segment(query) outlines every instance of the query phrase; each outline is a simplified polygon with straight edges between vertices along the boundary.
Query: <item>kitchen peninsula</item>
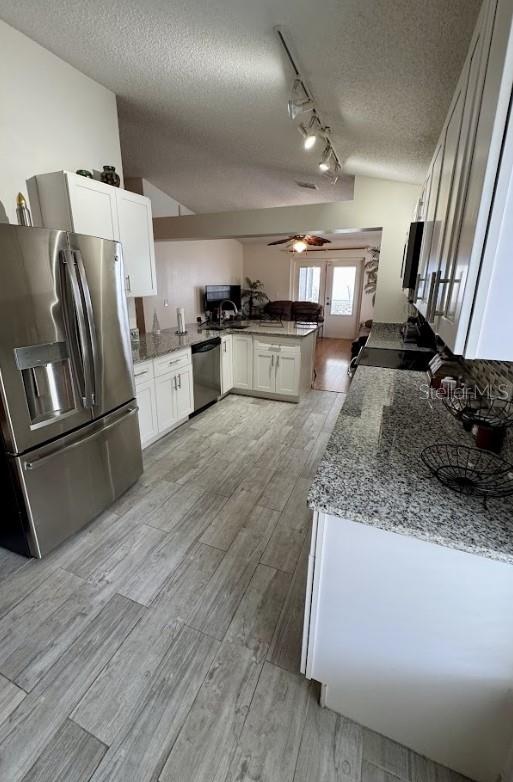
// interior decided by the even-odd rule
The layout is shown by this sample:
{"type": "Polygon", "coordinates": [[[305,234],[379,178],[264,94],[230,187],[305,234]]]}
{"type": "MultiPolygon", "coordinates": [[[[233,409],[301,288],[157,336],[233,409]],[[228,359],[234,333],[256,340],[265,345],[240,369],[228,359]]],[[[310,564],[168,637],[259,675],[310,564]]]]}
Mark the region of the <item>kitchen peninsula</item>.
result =
{"type": "MultiPolygon", "coordinates": [[[[423,373],[359,366],[308,496],[314,519],[310,553],[302,663],[303,672],[322,683],[324,705],[411,748],[417,752],[481,782],[495,782],[513,741],[513,628],[510,617],[513,600],[513,502],[511,497],[487,501],[453,492],[431,475],[421,459],[422,449],[436,443],[474,444],[470,436],[439,400],[428,398],[426,378],[423,373]]],[[[511,463],[510,450],[502,456],[511,463]]]]}
{"type": "Polygon", "coordinates": [[[230,392],[241,394],[296,403],[310,389],[313,377],[315,348],[318,328],[317,324],[301,325],[294,322],[247,321],[234,323],[219,330],[188,323],[186,335],[177,335],[173,329],[164,330],[159,334],[141,335],[138,343],[132,346],[132,352],[142,445],[145,447],[184,422],[195,409],[193,387],[195,381],[191,351],[199,345],[219,338],[219,368],[211,382],[219,385],[219,397],[230,392]]]}

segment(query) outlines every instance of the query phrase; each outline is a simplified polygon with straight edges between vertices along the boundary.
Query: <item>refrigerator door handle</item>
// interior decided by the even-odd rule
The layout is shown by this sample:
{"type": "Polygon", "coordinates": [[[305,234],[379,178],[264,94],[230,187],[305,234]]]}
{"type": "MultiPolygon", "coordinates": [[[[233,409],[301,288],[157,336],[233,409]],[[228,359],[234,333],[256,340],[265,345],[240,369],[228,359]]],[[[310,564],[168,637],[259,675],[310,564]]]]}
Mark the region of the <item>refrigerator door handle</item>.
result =
{"type": "Polygon", "coordinates": [[[75,374],[78,378],[83,408],[89,408],[93,407],[93,380],[91,372],[92,365],[91,358],[91,351],[79,284],[75,272],[76,265],[74,255],[68,249],[61,251],[61,259],[72,300],[70,309],[66,298],[66,310],[71,309],[71,313],[67,312],[66,321],[68,336],[72,349],[73,364],[75,365],[75,374]],[[74,324],[76,322],[76,332],[74,324]]]}
{"type": "Polygon", "coordinates": [[[63,447],[59,448],[44,456],[37,458],[32,461],[28,461],[23,464],[24,470],[29,471],[34,470],[43,465],[46,461],[54,456],[56,452],[63,453],[83,445],[85,443],[95,439],[113,427],[119,424],[121,420],[134,416],[138,411],[138,407],[132,407],[122,416],[118,417],[110,423],[98,429],[91,434],[75,441],[63,447]]]}
{"type": "Polygon", "coordinates": [[[95,324],[90,292],[88,284],[81,252],[74,249],[72,253],[75,259],[77,276],[79,281],[85,313],[85,319],[91,351],[92,366],[88,367],[91,379],[92,389],[91,397],[93,405],[99,403],[98,383],[98,347],[95,324]]]}

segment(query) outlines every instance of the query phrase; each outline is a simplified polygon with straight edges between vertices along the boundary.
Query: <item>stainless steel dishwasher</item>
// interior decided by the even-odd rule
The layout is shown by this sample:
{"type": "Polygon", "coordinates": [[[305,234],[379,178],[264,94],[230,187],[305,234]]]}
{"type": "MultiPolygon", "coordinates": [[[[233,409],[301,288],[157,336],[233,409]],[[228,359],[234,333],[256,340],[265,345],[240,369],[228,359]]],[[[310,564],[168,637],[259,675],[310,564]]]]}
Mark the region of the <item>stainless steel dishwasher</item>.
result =
{"type": "Polygon", "coordinates": [[[191,347],[193,370],[194,400],[194,413],[217,401],[221,393],[221,337],[214,337],[191,347]]]}

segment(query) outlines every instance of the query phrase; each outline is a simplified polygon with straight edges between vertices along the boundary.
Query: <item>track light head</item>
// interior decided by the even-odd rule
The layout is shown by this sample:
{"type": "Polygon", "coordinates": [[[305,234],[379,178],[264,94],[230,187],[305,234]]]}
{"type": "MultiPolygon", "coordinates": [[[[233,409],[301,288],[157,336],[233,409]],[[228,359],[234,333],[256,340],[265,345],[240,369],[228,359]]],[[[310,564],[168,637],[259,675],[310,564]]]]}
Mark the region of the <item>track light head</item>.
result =
{"type": "Polygon", "coordinates": [[[319,164],[319,169],[324,173],[330,171],[330,161],[332,154],[332,149],[330,143],[327,143],[323,152],[321,160],[319,164]]]}
{"type": "Polygon", "coordinates": [[[294,81],[288,103],[288,114],[290,119],[294,120],[303,113],[314,110],[314,106],[313,102],[310,98],[302,80],[298,77],[294,81]]]}
{"type": "Polygon", "coordinates": [[[309,150],[313,148],[315,145],[317,141],[317,136],[315,133],[309,132],[306,136],[304,140],[304,146],[305,150],[309,150]]]}
{"type": "Polygon", "coordinates": [[[309,128],[305,127],[304,123],[299,123],[298,130],[301,134],[303,138],[303,145],[306,151],[312,149],[315,144],[317,140],[317,134],[312,128],[310,123],[309,128]]]}

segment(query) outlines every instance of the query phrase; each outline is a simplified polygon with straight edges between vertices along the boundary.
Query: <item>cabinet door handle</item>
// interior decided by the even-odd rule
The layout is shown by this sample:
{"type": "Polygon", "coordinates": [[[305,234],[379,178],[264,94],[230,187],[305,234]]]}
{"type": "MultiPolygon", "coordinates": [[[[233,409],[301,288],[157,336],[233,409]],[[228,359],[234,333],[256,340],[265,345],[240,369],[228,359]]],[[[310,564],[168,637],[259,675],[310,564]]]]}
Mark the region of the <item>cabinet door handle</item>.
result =
{"type": "Polygon", "coordinates": [[[438,272],[438,275],[435,287],[435,291],[433,299],[433,307],[434,305],[433,317],[442,316],[446,315],[449,304],[448,299],[443,301],[443,305],[441,309],[437,309],[439,286],[444,285],[451,283],[451,278],[441,278],[441,272],[438,272]]]}
{"type": "Polygon", "coordinates": [[[135,378],[140,377],[148,373],[148,370],[144,370],[144,371],[137,373],[134,374],[134,376],[135,378]]]}
{"type": "Polygon", "coordinates": [[[272,359],[271,363],[271,367],[275,366],[274,365],[274,354],[272,354],[271,359],[272,359]]]}
{"type": "Polygon", "coordinates": [[[127,274],[126,277],[126,290],[127,292],[131,292],[131,283],[130,274],[127,274]]]}
{"type": "Polygon", "coordinates": [[[181,374],[179,374],[178,377],[178,387],[180,390],[182,386],[181,385],[181,374]]]}
{"type": "Polygon", "coordinates": [[[276,369],[278,369],[279,365],[280,356],[278,355],[277,354],[276,369]]]}
{"type": "Polygon", "coordinates": [[[226,339],[223,344],[224,348],[224,352],[225,354],[227,352],[226,343],[227,345],[226,341],[226,339]]]}
{"type": "Polygon", "coordinates": [[[414,302],[415,302],[422,299],[423,295],[422,296],[418,293],[420,285],[421,282],[425,282],[426,277],[421,277],[421,275],[417,275],[416,285],[414,295],[414,302]]]}
{"type": "Polygon", "coordinates": [[[427,322],[432,322],[433,301],[436,283],[437,273],[436,271],[431,273],[430,278],[429,292],[428,295],[426,311],[426,318],[427,322]]]}
{"type": "Polygon", "coordinates": [[[174,390],[178,390],[177,387],[177,380],[176,376],[173,377],[174,385],[174,390]]]}

